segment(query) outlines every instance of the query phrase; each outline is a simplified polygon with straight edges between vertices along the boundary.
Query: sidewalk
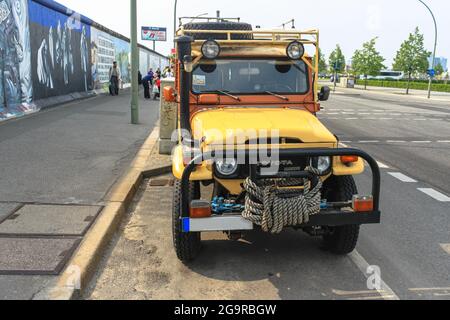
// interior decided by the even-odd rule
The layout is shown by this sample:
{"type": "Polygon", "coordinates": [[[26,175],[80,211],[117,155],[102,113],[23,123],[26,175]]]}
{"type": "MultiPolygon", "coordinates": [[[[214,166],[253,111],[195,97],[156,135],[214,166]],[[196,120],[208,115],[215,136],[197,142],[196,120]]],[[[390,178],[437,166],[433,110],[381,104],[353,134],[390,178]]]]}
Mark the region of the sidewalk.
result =
{"type": "Polygon", "coordinates": [[[116,97],[103,96],[66,105],[21,119],[0,124],[0,227],[0,299],[30,299],[42,297],[44,290],[53,284],[64,267],[102,211],[110,202],[109,195],[112,187],[127,169],[153,128],[158,118],[158,102],[140,100],[141,124],[134,126],[130,124],[129,93],[116,97]]]}

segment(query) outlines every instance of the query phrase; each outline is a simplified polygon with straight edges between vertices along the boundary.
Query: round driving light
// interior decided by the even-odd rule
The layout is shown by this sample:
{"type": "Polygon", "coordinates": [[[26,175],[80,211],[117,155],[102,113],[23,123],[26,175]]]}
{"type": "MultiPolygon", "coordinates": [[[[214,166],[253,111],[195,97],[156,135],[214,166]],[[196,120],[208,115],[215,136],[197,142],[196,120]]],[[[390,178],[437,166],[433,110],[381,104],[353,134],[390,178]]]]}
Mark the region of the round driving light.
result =
{"type": "Polygon", "coordinates": [[[202,53],[205,58],[210,59],[214,59],[218,57],[220,53],[220,47],[218,43],[216,41],[212,40],[209,40],[205,42],[202,47],[202,53]]]}
{"type": "Polygon", "coordinates": [[[297,41],[293,41],[295,42],[290,43],[287,48],[287,54],[290,59],[297,60],[302,58],[305,52],[305,50],[303,44],[297,41]]]}
{"type": "Polygon", "coordinates": [[[323,174],[327,172],[330,169],[331,165],[331,158],[329,157],[319,157],[318,160],[317,164],[317,168],[321,174],[323,174]]]}
{"type": "Polygon", "coordinates": [[[238,164],[236,159],[225,159],[223,160],[217,160],[215,164],[218,173],[224,176],[228,176],[232,175],[236,172],[238,168],[238,164]]]}

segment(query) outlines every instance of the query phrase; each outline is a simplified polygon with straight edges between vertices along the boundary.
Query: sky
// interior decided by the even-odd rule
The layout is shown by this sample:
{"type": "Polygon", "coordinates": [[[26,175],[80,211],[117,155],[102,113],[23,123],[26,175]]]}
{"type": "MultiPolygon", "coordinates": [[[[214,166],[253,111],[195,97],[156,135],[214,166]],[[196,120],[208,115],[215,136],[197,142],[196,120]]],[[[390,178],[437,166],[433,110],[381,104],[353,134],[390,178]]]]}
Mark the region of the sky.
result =
{"type": "MultiPolygon", "coordinates": [[[[213,17],[219,9],[222,17],[240,17],[242,21],[248,22],[254,25],[260,25],[262,29],[279,27],[282,23],[295,18],[297,29],[307,29],[316,28],[320,30],[321,49],[327,58],[336,45],[340,44],[347,60],[351,59],[354,51],[362,46],[363,42],[367,41],[374,37],[378,37],[377,48],[386,59],[385,64],[389,69],[400,45],[417,26],[424,35],[426,48],[431,52],[434,44],[434,25],[431,15],[418,0],[315,0],[311,1],[297,0],[246,0],[178,0],[178,16],[196,16],[206,13],[213,17]]],[[[59,2],[109,28],[126,36],[130,35],[129,0],[56,0],[59,2]]],[[[138,30],[142,26],[168,27],[168,41],[156,43],[156,50],[168,55],[173,44],[173,18],[174,0],[138,0],[138,30]]],[[[434,12],[438,25],[438,41],[437,56],[450,57],[450,0],[425,0],[434,12]]],[[[139,41],[151,49],[152,42],[139,41]]]]}

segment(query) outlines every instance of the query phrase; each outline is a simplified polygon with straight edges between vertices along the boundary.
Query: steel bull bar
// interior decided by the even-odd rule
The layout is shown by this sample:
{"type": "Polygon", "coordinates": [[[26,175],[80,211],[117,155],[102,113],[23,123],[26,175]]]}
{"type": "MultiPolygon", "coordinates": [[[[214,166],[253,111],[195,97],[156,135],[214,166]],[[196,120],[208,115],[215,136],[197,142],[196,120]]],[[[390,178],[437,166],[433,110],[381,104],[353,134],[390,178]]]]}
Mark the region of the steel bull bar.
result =
{"type": "MultiPolygon", "coordinates": [[[[332,227],[348,225],[376,224],[381,222],[380,202],[381,180],[380,170],[377,162],[368,154],[362,150],[350,148],[333,149],[319,148],[313,149],[280,149],[276,151],[280,158],[289,159],[318,157],[325,156],[333,157],[340,156],[357,156],[365,160],[370,166],[372,173],[372,194],[374,202],[374,207],[372,212],[362,212],[344,211],[333,209],[322,210],[319,214],[310,217],[310,222],[297,227],[328,226],[332,227]]],[[[240,215],[228,216],[214,216],[210,218],[190,219],[190,212],[189,185],[191,174],[199,163],[215,159],[218,153],[221,157],[226,152],[227,156],[230,151],[220,152],[212,151],[201,154],[195,157],[184,170],[181,183],[181,206],[182,210],[181,215],[183,232],[220,231],[249,230],[253,229],[253,225],[243,219],[240,215]]],[[[239,159],[258,159],[258,150],[234,150],[235,156],[239,159]]],[[[309,177],[309,172],[294,172],[290,177],[286,175],[290,173],[282,172],[276,176],[270,176],[283,178],[292,177],[309,177]]],[[[251,169],[250,176],[254,179],[264,179],[268,177],[254,174],[256,170],[251,169]]]]}

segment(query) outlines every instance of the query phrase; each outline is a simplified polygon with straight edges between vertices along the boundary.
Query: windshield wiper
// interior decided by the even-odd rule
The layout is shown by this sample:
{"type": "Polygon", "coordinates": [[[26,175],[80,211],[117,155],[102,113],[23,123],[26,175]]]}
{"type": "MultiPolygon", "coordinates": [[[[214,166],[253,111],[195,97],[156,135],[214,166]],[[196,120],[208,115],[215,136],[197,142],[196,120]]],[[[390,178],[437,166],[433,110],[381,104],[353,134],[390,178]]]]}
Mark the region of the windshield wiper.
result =
{"type": "Polygon", "coordinates": [[[286,97],[275,93],[269,91],[265,91],[265,93],[266,93],[281,99],[285,101],[289,101],[289,98],[286,97]]]}
{"type": "Polygon", "coordinates": [[[235,100],[240,102],[241,100],[240,98],[229,93],[225,91],[217,90],[214,91],[214,92],[222,94],[232,98],[235,100]]]}

